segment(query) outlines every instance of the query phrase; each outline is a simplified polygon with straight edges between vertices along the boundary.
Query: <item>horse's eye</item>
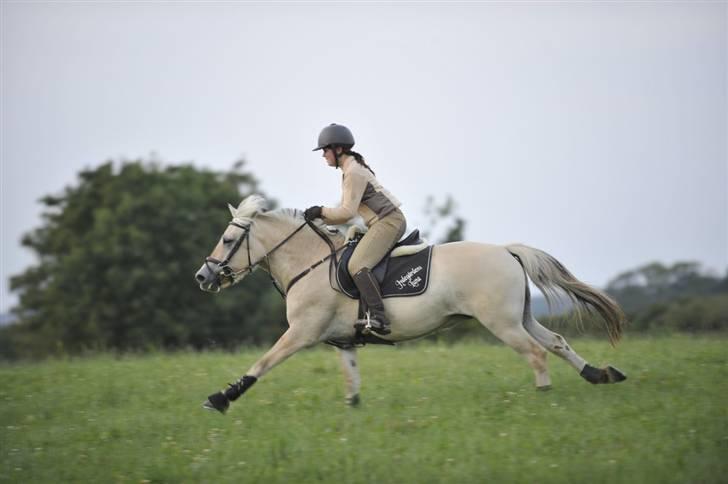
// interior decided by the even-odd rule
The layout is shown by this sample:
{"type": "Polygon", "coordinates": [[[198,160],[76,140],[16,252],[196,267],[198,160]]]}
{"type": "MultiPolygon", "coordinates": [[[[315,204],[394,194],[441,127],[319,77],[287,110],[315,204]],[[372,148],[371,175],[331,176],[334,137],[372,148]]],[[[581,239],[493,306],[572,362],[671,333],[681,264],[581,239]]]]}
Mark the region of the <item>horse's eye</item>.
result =
{"type": "Polygon", "coordinates": [[[223,239],[223,244],[228,244],[234,241],[234,239],[224,238],[223,239]]]}

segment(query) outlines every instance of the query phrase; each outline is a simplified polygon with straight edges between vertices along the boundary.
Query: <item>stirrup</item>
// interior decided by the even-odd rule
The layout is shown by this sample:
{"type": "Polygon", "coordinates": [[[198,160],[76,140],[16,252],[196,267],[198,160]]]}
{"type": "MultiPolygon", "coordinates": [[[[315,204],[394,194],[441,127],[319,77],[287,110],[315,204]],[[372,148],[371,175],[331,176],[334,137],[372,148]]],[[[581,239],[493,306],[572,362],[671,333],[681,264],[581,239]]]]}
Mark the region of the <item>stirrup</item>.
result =
{"type": "Polygon", "coordinates": [[[387,335],[391,333],[389,325],[383,323],[380,319],[372,319],[370,311],[365,312],[365,318],[356,321],[355,328],[359,329],[364,336],[373,332],[379,335],[387,335]]]}

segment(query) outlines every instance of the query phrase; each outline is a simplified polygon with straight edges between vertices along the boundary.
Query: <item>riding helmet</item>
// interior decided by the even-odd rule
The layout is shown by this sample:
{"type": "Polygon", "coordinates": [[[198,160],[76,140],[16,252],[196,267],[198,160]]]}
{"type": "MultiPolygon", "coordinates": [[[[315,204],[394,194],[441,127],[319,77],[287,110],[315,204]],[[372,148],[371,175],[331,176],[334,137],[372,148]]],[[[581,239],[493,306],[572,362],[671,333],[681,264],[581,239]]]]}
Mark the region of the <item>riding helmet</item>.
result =
{"type": "Polygon", "coordinates": [[[330,145],[341,146],[347,149],[349,149],[354,146],[355,142],[353,135],[349,129],[345,126],[332,123],[321,131],[318,138],[318,147],[312,150],[313,151],[320,150],[330,145]]]}

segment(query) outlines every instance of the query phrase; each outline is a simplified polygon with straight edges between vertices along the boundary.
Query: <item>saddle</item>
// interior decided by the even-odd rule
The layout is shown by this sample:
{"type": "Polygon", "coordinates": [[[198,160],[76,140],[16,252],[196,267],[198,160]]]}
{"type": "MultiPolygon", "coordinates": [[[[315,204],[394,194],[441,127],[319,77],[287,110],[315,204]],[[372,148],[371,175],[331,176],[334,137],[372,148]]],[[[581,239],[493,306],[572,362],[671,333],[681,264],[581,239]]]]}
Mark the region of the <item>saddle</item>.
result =
{"type": "MultiPolygon", "coordinates": [[[[432,246],[427,244],[420,237],[419,230],[414,230],[405,238],[396,244],[390,252],[372,269],[372,273],[379,282],[383,298],[390,297],[416,296],[424,293],[428,285],[432,251],[432,246]]],[[[360,295],[348,270],[348,263],[363,234],[359,233],[351,238],[341,256],[335,271],[336,282],[341,292],[353,299],[359,299],[360,295]]]]}

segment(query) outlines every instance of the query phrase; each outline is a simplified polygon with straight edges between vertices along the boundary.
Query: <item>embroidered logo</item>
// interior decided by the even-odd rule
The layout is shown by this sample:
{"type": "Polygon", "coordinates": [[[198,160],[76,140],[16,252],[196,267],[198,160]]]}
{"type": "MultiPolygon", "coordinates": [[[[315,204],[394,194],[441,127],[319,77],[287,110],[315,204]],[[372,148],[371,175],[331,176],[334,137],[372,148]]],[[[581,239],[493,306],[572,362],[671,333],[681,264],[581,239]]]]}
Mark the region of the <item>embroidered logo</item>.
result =
{"type": "Polygon", "coordinates": [[[398,279],[394,281],[396,286],[400,290],[404,289],[406,285],[408,285],[413,288],[417,288],[422,281],[422,277],[416,275],[423,270],[423,266],[417,266],[407,271],[403,276],[398,279]]]}

